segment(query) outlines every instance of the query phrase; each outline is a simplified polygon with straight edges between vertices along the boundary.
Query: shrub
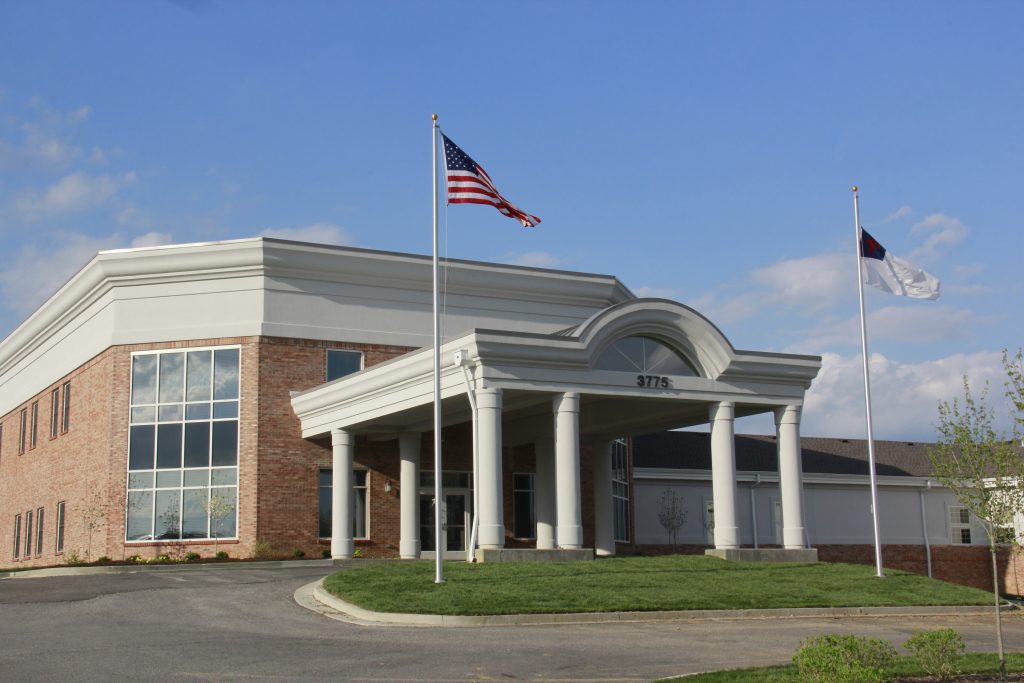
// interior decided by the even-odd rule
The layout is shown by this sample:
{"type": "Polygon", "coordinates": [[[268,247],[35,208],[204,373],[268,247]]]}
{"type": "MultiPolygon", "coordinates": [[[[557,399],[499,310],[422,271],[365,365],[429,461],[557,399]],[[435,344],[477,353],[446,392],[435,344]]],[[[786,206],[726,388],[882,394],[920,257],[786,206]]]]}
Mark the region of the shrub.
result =
{"type": "Polygon", "coordinates": [[[938,677],[940,681],[947,681],[959,673],[957,662],[965,650],[965,645],[958,632],[951,628],[920,632],[905,642],[903,647],[911,652],[921,668],[929,675],[938,677]]]}
{"type": "Polygon", "coordinates": [[[126,558],[126,562],[131,563],[137,564],[142,562],[142,558],[137,554],[132,555],[126,558]]]}
{"type": "Polygon", "coordinates": [[[353,553],[353,557],[358,558],[359,558],[363,557],[363,553],[361,548],[355,548],[353,553]]]}
{"type": "Polygon", "coordinates": [[[833,634],[827,634],[807,639],[792,657],[802,681],[829,683],[883,683],[892,679],[892,670],[897,654],[893,645],[881,639],[833,634]]]}
{"type": "Polygon", "coordinates": [[[331,556],[331,551],[328,549],[323,549],[321,552],[321,557],[325,559],[329,559],[331,556]]]}
{"type": "Polygon", "coordinates": [[[147,563],[158,564],[167,564],[172,562],[171,557],[167,554],[161,554],[149,559],[147,563]]]}
{"type": "Polygon", "coordinates": [[[229,554],[225,551],[218,551],[215,556],[217,559],[222,560],[229,559],[229,554]]]}
{"type": "Polygon", "coordinates": [[[100,556],[95,562],[95,564],[101,565],[103,564],[107,564],[111,563],[111,559],[107,556],[100,556]]]}
{"type": "Polygon", "coordinates": [[[79,555],[76,550],[73,549],[65,551],[63,558],[64,564],[71,566],[75,566],[83,564],[83,560],[79,555]]]}
{"type": "Polygon", "coordinates": [[[296,548],[292,550],[292,556],[295,558],[302,558],[305,556],[305,552],[302,549],[296,548]]]}
{"type": "Polygon", "coordinates": [[[200,554],[197,552],[191,551],[185,554],[185,561],[189,562],[194,561],[200,558],[200,554]]]}
{"type": "Polygon", "coordinates": [[[265,559],[271,556],[272,552],[271,544],[265,540],[259,539],[253,544],[252,551],[252,557],[255,559],[265,559]]]}

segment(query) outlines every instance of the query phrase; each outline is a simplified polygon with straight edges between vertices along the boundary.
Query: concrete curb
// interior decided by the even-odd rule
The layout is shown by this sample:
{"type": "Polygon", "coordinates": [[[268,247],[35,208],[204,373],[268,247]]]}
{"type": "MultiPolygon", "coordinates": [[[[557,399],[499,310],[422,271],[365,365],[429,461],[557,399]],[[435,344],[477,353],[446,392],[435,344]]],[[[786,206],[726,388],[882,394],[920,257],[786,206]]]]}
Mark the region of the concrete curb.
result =
{"type": "MultiPolygon", "coordinates": [[[[643,612],[578,613],[463,616],[373,612],[343,600],[329,593],[322,587],[323,579],[296,590],[296,601],[302,606],[335,618],[362,625],[468,627],[647,622],[786,619],[856,617],[981,615],[989,613],[989,608],[972,606],[865,607],[722,610],[690,610],[643,612]],[[299,591],[306,591],[312,600],[300,599],[299,591]]],[[[1011,604],[1005,604],[1002,610],[1015,609],[1011,604]]]]}
{"type": "Polygon", "coordinates": [[[99,574],[109,574],[170,571],[199,571],[215,569],[243,570],[248,569],[300,568],[321,567],[327,569],[358,566],[385,560],[362,559],[348,560],[315,559],[309,560],[222,562],[212,562],[189,564],[156,564],[53,567],[12,572],[0,572],[0,579],[39,578],[58,576],[73,576],[99,574]]]}

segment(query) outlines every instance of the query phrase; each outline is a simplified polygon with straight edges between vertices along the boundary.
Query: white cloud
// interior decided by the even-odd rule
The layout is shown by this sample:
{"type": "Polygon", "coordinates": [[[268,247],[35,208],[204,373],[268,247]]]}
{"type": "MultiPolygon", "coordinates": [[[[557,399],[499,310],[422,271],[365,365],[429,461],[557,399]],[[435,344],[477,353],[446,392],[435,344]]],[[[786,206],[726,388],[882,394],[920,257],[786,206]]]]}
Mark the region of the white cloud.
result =
{"type": "Polygon", "coordinates": [[[123,187],[135,181],[135,174],[130,172],[118,178],[109,175],[93,176],[80,172],[75,172],[65,176],[42,192],[31,190],[24,191],[15,199],[14,206],[15,212],[23,219],[30,222],[54,216],[85,211],[97,208],[112,197],[123,187]]]}
{"type": "MultiPolygon", "coordinates": [[[[991,388],[989,400],[999,415],[1005,417],[1001,388],[1003,379],[1000,351],[984,351],[970,354],[957,354],[936,360],[913,363],[900,363],[877,353],[871,355],[870,371],[873,424],[875,437],[881,439],[927,441],[935,439],[934,425],[939,400],[950,400],[961,395],[963,376],[967,375],[975,392],[979,394],[987,381],[991,388]]],[[[801,432],[807,436],[825,436],[851,438],[864,438],[866,431],[862,363],[859,355],[845,356],[827,352],[822,358],[822,368],[806,396],[801,432]]],[[[1008,426],[1005,419],[999,425],[1008,426]]]]}
{"type": "Polygon", "coordinates": [[[942,250],[959,242],[965,238],[969,232],[959,219],[938,213],[927,216],[921,221],[912,226],[911,234],[927,234],[924,243],[907,256],[911,260],[917,259],[927,261],[935,258],[942,250]]]}
{"type": "Polygon", "coordinates": [[[349,245],[353,244],[353,238],[341,227],[329,222],[319,222],[305,226],[290,228],[267,228],[261,232],[260,236],[322,244],[349,245]]]}
{"type": "Polygon", "coordinates": [[[554,255],[547,252],[539,251],[530,252],[507,255],[504,260],[511,265],[516,265],[543,268],[555,268],[564,262],[563,258],[554,255]]]}
{"type": "Polygon", "coordinates": [[[22,248],[16,256],[9,261],[10,267],[0,272],[0,299],[5,307],[21,315],[29,314],[54,293],[100,251],[128,247],[155,246],[173,241],[171,235],[151,232],[131,239],[120,233],[97,237],[76,233],[59,234],[51,237],[52,244],[41,247],[30,245],[22,248]]]}
{"type": "MultiPolygon", "coordinates": [[[[972,332],[990,321],[968,309],[955,309],[950,307],[922,304],[906,306],[887,306],[870,311],[867,316],[867,329],[872,341],[889,340],[910,344],[921,344],[937,342],[965,341],[970,339],[972,332]]],[[[860,346],[860,328],[859,315],[838,321],[822,320],[813,328],[800,332],[800,341],[786,348],[786,352],[803,353],[820,353],[822,349],[838,346],[860,346]]]]}
{"type": "Polygon", "coordinates": [[[883,219],[882,223],[887,223],[911,216],[914,213],[911,207],[907,205],[903,205],[894,212],[883,219]]]}

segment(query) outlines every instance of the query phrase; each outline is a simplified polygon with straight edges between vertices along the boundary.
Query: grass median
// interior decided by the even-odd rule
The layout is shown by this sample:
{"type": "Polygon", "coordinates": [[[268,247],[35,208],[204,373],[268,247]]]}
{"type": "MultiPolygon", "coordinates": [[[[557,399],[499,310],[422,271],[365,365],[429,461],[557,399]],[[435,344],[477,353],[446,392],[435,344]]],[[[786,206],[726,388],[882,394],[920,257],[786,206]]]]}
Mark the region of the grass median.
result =
{"type": "Polygon", "coordinates": [[[826,563],[798,564],[730,562],[706,556],[679,556],[606,558],[588,562],[466,564],[447,561],[444,566],[445,584],[434,584],[434,562],[414,561],[375,564],[334,573],[323,582],[326,590],[349,602],[378,612],[456,615],[537,614],[592,612],[881,606],[991,605],[991,593],[890,569],[881,580],[870,566],[826,563]]]}

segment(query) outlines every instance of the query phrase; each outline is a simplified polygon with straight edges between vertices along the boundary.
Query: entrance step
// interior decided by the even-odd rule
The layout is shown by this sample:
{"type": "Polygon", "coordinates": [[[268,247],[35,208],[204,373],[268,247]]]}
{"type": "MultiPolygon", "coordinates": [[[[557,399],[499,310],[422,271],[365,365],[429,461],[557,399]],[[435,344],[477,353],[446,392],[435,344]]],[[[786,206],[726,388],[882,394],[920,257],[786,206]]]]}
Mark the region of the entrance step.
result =
{"type": "Polygon", "coordinates": [[[477,549],[476,554],[477,562],[547,562],[570,561],[588,561],[594,559],[594,550],[590,548],[582,549],[545,549],[515,548],[503,548],[499,549],[477,549]]]}

